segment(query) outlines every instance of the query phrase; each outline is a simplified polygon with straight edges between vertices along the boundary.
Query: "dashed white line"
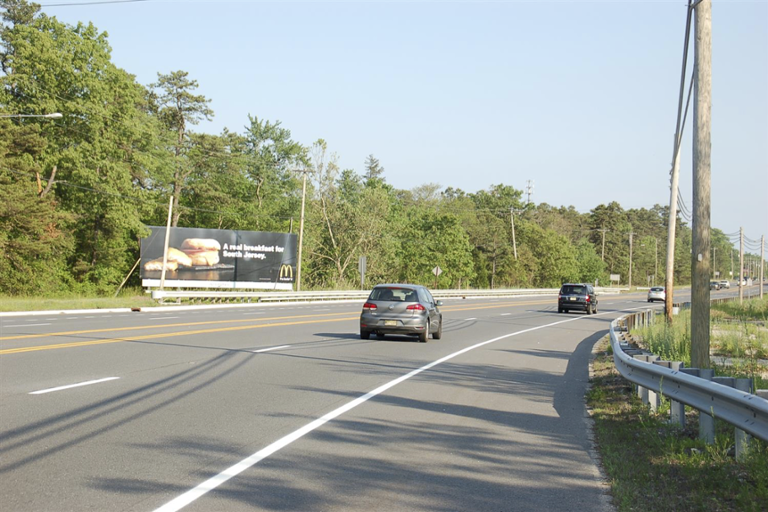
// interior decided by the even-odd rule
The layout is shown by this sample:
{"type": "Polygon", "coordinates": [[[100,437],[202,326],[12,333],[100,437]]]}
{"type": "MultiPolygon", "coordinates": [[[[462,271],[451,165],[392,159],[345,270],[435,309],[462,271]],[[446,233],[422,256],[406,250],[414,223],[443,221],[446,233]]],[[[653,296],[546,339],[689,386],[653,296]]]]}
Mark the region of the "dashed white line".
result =
{"type": "Polygon", "coordinates": [[[510,313],[504,313],[499,316],[507,316],[512,314],[510,313]]]}
{"type": "Polygon", "coordinates": [[[147,319],[150,320],[157,320],[172,319],[176,319],[180,317],[176,316],[168,316],[166,317],[151,317],[147,319]]]}
{"type": "Polygon", "coordinates": [[[271,351],[290,347],[289,345],[283,345],[285,346],[280,346],[267,348],[258,350],[251,351],[254,353],[259,353],[271,351]]]}
{"type": "Polygon", "coordinates": [[[37,326],[41,326],[52,325],[49,323],[40,323],[36,324],[21,324],[5,325],[2,327],[9,327],[7,328],[14,327],[26,327],[37,326]]]}
{"type": "Polygon", "coordinates": [[[52,388],[37,391],[28,393],[31,395],[35,395],[48,393],[58,391],[84,386],[95,384],[108,381],[119,379],[119,377],[110,377],[101,379],[89,381],[68,385],[52,388]]]}
{"type": "Polygon", "coordinates": [[[478,319],[476,318],[469,318],[465,319],[465,321],[473,321],[478,319]]]}

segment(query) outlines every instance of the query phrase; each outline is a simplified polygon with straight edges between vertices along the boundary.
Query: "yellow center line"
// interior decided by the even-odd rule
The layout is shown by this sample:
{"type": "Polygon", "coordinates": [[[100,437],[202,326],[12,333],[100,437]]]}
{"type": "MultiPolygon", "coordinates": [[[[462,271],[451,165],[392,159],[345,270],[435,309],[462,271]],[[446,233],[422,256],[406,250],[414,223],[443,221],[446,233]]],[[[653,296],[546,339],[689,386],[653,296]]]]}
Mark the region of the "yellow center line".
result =
{"type": "Polygon", "coordinates": [[[11,340],[16,340],[49,337],[54,337],[85,334],[92,334],[106,332],[135,331],[134,330],[167,328],[178,327],[187,327],[203,325],[211,325],[227,323],[241,323],[259,321],[264,321],[281,320],[299,318],[312,318],[342,315],[348,315],[349,311],[340,313],[333,313],[310,315],[300,315],[276,317],[257,319],[252,318],[244,319],[191,322],[184,323],[156,324],[139,326],[115,328],[71,331],[33,334],[17,336],[0,337],[0,341],[11,340]]]}
{"type": "Polygon", "coordinates": [[[227,332],[272,327],[344,321],[357,320],[358,316],[353,317],[309,320],[301,321],[227,327],[221,328],[184,331],[169,333],[162,333],[125,338],[116,338],[59,344],[29,347],[0,350],[0,355],[47,350],[79,347],[104,344],[126,342],[140,341],[152,339],[163,338],[200,334],[206,334],[222,332],[227,332]]]}
{"type": "MultiPolygon", "coordinates": [[[[317,315],[301,315],[267,318],[256,320],[262,323],[210,329],[204,329],[144,335],[127,338],[113,338],[37,346],[6,349],[0,350],[0,355],[49,350],[81,347],[114,343],[127,342],[201,334],[219,333],[262,328],[357,320],[359,315],[336,318],[326,318],[330,316],[350,315],[348,312],[317,315]],[[263,323],[278,320],[297,319],[300,318],[312,318],[308,320],[284,322],[263,323]]],[[[126,331],[175,327],[186,327],[227,323],[253,322],[257,319],[237,319],[229,320],[138,326],[112,329],[99,329],[28,335],[13,337],[5,337],[0,340],[13,340],[59,336],[101,333],[105,332],[126,331]]],[[[467,307],[444,307],[443,311],[462,311],[542,304],[547,304],[552,301],[537,301],[535,302],[518,302],[498,304],[479,304],[467,307]]]]}

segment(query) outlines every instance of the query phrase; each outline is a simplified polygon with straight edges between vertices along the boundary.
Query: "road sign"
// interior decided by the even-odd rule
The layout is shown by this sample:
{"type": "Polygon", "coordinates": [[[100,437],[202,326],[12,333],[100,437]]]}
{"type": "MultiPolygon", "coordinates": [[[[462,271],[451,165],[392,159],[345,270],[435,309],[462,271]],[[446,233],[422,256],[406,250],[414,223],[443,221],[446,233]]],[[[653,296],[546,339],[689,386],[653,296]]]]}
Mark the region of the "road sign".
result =
{"type": "Polygon", "coordinates": [[[436,277],[441,275],[443,271],[442,270],[439,266],[436,266],[432,271],[432,272],[436,277]]]}

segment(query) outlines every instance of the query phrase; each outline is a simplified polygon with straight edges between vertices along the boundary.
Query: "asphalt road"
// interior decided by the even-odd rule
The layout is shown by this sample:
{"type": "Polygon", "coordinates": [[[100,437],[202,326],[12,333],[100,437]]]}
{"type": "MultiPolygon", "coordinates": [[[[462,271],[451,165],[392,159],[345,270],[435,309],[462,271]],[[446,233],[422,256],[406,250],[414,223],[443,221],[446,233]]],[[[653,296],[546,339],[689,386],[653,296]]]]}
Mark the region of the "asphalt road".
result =
{"type": "Polygon", "coordinates": [[[592,455],[583,399],[588,380],[588,364],[594,343],[608,332],[610,320],[633,310],[651,307],[641,295],[599,296],[599,314],[557,314],[555,297],[455,300],[445,302],[443,339],[422,344],[409,337],[358,339],[359,304],[245,306],[222,309],[183,309],[167,312],[19,316],[0,318],[0,509],[14,511],[271,510],[437,510],[610,510],[605,486],[592,455]]]}

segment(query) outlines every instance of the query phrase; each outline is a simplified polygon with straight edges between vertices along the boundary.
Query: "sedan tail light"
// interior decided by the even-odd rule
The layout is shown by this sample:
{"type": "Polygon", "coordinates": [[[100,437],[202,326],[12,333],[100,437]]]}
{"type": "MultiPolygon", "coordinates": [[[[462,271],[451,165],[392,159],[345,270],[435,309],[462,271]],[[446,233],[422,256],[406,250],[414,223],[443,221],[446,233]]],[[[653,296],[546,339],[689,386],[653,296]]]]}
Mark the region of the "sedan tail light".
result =
{"type": "Polygon", "coordinates": [[[363,310],[366,311],[376,311],[377,309],[377,305],[373,303],[366,302],[363,306],[363,310]]]}
{"type": "Polygon", "coordinates": [[[426,311],[426,308],[422,305],[418,303],[417,303],[409,305],[406,309],[408,310],[415,311],[426,311]]]}
{"type": "Polygon", "coordinates": [[[586,297],[586,302],[589,303],[590,301],[590,297],[588,294],[586,297]]]}

